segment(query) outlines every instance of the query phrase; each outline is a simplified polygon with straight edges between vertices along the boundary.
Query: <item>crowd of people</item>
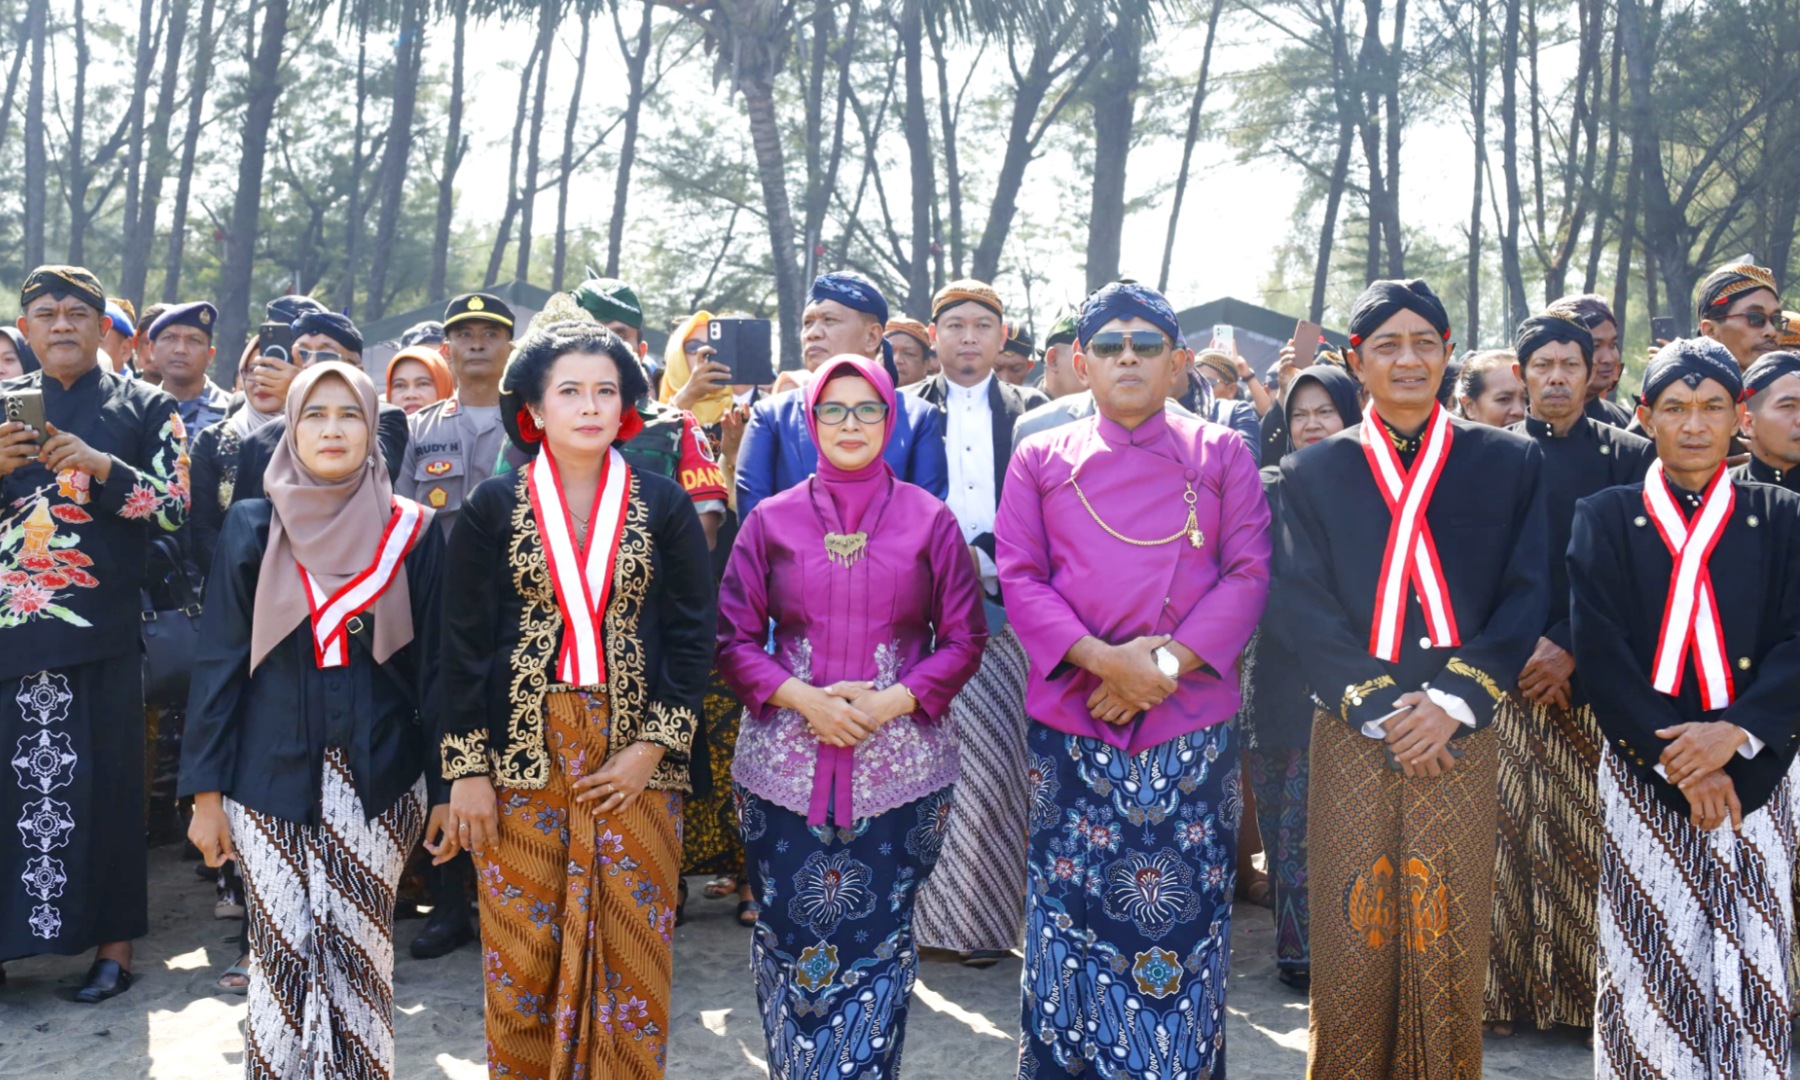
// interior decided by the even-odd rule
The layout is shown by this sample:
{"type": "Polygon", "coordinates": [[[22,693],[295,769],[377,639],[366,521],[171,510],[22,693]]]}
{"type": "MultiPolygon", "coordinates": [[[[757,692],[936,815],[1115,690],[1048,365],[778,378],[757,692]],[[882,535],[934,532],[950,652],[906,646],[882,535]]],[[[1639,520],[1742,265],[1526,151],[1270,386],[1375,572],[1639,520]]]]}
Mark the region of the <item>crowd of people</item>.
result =
{"type": "Polygon", "coordinates": [[[1653,345],[1638,393],[1621,395],[1620,323],[1598,295],[1568,296],[1518,325],[1512,348],[1457,355],[1449,314],[1425,281],[1373,281],[1349,311],[1347,348],[1290,340],[1265,374],[1227,348],[1192,349],[1167,298],[1132,280],[1105,285],[1051,325],[1042,349],[992,284],[961,279],[938,290],[925,323],[894,314],[873,281],[834,271],[812,283],[799,330],[804,364],[768,385],[735,384],[700,311],[682,316],[656,358],[632,286],[600,277],[554,297],[523,327],[502,297],[470,292],[407,334],[379,373],[353,320],[301,295],[270,300],[265,330],[213,380],[216,307],[204,301],[134,310],[80,266],[37,267],[1,340],[0,736],[17,782],[1,791],[0,959],[94,953],[76,1000],[96,1004],[130,991],[133,940],[147,933],[146,755],[177,755],[189,837],[245,943],[218,988],[248,995],[245,1065],[250,1076],[391,1077],[396,916],[429,912],[409,948],[427,960],[479,940],[491,1076],[662,1077],[667,1067],[676,933],[692,875],[738,909],[772,1077],[897,1076],[922,948],[979,969],[1020,953],[1019,1076],[1224,1076],[1232,914],[1240,903],[1272,912],[1277,977],[1309,1005],[1311,1077],[1476,1077],[1485,1035],[1564,1025],[1590,1032],[1599,1076],[1784,1077],[1791,1046],[1800,670],[1800,357],[1773,273],[1742,259],[1705,278],[1695,335],[1653,345]],[[184,706],[146,710],[145,620],[174,607],[195,619],[184,706]]]}

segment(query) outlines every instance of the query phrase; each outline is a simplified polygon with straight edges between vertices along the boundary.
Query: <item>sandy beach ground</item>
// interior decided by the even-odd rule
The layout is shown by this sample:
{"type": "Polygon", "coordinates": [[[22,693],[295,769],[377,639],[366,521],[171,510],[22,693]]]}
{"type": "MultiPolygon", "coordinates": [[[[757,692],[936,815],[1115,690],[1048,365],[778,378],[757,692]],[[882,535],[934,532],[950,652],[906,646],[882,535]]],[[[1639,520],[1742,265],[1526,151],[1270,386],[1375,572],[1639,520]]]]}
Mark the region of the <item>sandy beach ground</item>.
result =
{"type": "MultiPolygon", "coordinates": [[[[138,984],[122,997],[92,1008],[65,1000],[85,972],[87,958],[40,957],[6,965],[8,981],[0,990],[0,1078],[209,1080],[242,1076],[243,999],[213,992],[213,978],[231,958],[226,940],[238,924],[212,919],[212,890],[170,846],[151,853],[151,934],[137,945],[138,984]]],[[[713,1080],[764,1076],[763,1048],[747,966],[748,932],[736,927],[730,903],[704,900],[694,879],[688,924],[676,931],[677,963],[668,1076],[674,1080],[713,1080]]],[[[1016,958],[981,973],[934,959],[922,965],[907,1034],[904,1074],[912,1077],[999,1080],[1015,1075],[1019,964],[1016,958]]],[[[405,923],[400,930],[401,957],[395,971],[399,1078],[406,1080],[473,1080],[484,1076],[478,952],[470,946],[438,962],[414,962],[403,949],[419,923],[405,923]]],[[[1234,1077],[1303,1077],[1307,1034],[1307,1003],[1274,978],[1272,926],[1266,910],[1240,905],[1230,989],[1229,1065],[1234,1077]]],[[[1563,1032],[1487,1041],[1485,1076],[1551,1080],[1592,1077],[1591,1056],[1576,1035],[1563,1032]]]]}

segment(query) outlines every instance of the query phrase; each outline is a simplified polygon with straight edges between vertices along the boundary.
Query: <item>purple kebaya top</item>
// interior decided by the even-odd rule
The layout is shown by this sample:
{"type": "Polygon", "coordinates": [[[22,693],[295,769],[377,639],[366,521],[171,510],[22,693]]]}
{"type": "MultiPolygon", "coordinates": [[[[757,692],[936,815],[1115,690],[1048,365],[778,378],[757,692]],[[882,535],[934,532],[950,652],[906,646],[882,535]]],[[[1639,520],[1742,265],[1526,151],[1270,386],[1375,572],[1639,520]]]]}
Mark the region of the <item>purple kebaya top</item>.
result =
{"type": "MultiPolygon", "coordinates": [[[[734,754],[733,778],[753,793],[807,817],[809,825],[824,825],[828,809],[839,828],[912,801],[954,782],[957,770],[955,732],[942,721],[951,701],[978,668],[987,633],[978,579],[955,517],[943,503],[921,488],[897,480],[879,458],[854,474],[837,470],[822,453],[818,475],[758,504],[742,525],[720,591],[717,668],[747,709],[734,754]],[[844,681],[869,681],[880,691],[901,681],[919,702],[914,714],[892,720],[852,749],[820,743],[799,713],[770,706],[770,699],[789,677],[817,687],[844,681]],[[847,560],[827,552],[826,533],[866,533],[862,554],[847,560]],[[770,621],[774,622],[774,655],[765,650],[770,621]]],[[[885,372],[859,357],[828,360],[808,394],[815,405],[827,382],[841,374],[860,374],[893,410],[895,398],[885,372]]]]}
{"type": "Polygon", "coordinates": [[[1027,714],[1057,731],[1097,738],[1132,754],[1231,718],[1240,707],[1238,660],[1264,610],[1269,587],[1270,515],[1256,466],[1241,438],[1232,429],[1158,411],[1132,431],[1100,415],[1031,436],[1020,445],[1011,461],[997,515],[997,561],[1008,617],[1030,659],[1027,714]],[[1196,653],[1209,667],[1180,676],[1175,694],[1123,726],[1092,718],[1086,703],[1100,680],[1066,661],[1066,653],[1085,635],[1113,645],[1165,633],[1196,653]],[[1198,548],[1184,535],[1166,544],[1127,544],[1106,530],[1140,541],[1162,540],[1184,529],[1190,484],[1200,533],[1198,548]]]}

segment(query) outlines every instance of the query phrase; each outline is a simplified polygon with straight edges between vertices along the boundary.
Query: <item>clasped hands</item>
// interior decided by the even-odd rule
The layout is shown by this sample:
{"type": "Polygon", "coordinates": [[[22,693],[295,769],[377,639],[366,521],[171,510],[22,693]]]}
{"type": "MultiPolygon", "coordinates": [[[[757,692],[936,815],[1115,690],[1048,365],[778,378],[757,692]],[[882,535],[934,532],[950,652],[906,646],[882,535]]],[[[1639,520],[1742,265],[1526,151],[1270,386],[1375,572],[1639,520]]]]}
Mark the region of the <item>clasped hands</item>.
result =
{"type": "Polygon", "coordinates": [[[1749,737],[1743,729],[1727,721],[1678,724],[1655,732],[1656,737],[1671,740],[1658,759],[1669,782],[1675,784],[1689,801],[1692,823],[1703,831],[1712,831],[1729,819],[1735,831],[1742,823],[1743,811],[1733,782],[1723,769],[1749,737]]]}
{"type": "Polygon", "coordinates": [[[1157,649],[1167,646],[1182,660],[1184,669],[1190,669],[1197,658],[1168,635],[1141,636],[1115,647],[1092,637],[1082,639],[1069,654],[1070,660],[1100,679],[1100,684],[1089,696],[1086,706],[1094,718],[1111,725],[1122,725],[1161,703],[1177,689],[1177,683],[1158,668],[1154,656],[1157,649]]]}
{"type": "Polygon", "coordinates": [[[790,678],[771,701],[779,707],[789,708],[801,715],[816,738],[831,746],[854,747],[871,736],[889,721],[912,713],[916,707],[915,698],[899,683],[877,691],[872,682],[843,680],[823,687],[815,687],[790,678]]]}
{"type": "Polygon", "coordinates": [[[1402,773],[1409,777],[1439,777],[1455,768],[1458,759],[1448,751],[1451,738],[1464,725],[1430,698],[1428,693],[1422,690],[1403,694],[1396,702],[1397,713],[1387,717],[1382,727],[1383,737],[1388,749],[1400,764],[1402,773]]]}

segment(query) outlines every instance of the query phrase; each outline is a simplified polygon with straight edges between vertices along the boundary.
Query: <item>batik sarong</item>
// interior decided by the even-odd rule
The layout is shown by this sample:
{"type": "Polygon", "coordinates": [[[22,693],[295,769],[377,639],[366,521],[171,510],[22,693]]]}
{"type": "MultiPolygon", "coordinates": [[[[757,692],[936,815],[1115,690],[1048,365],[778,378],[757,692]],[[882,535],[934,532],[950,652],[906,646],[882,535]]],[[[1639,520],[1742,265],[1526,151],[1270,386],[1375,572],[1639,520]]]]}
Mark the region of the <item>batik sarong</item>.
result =
{"type": "Polygon", "coordinates": [[[1655,797],[1652,787],[1607,753],[1601,759],[1599,781],[1605,832],[1600,871],[1598,987],[1595,1048],[1596,1076],[1692,1080],[1780,1080],[1790,1075],[1789,960],[1793,936],[1792,883],[1796,853],[1796,762],[1765,804],[1746,816],[1737,832],[1728,821],[1707,834],[1655,797]]]}
{"type": "Polygon", "coordinates": [[[0,962],[38,954],[72,955],[87,952],[99,944],[139,938],[148,932],[145,826],[145,723],[141,684],[141,657],[137,653],[0,681],[0,756],[11,768],[0,768],[0,962]]]}
{"type": "Polygon", "coordinates": [[[695,735],[694,767],[703,765],[710,781],[706,795],[699,794],[700,778],[695,776],[696,793],[685,802],[682,875],[728,875],[736,877],[744,873],[745,858],[737,821],[731,772],[743,707],[715,669],[704,700],[701,728],[695,735]]]}
{"type": "Polygon", "coordinates": [[[1305,747],[1245,750],[1244,758],[1252,787],[1257,822],[1260,828],[1272,891],[1278,969],[1304,975],[1310,969],[1310,923],[1307,874],[1307,834],[1309,749],[1305,747]]]}
{"type": "Polygon", "coordinates": [[[1225,1076],[1225,1007],[1238,828],[1242,811],[1237,737],[1230,724],[1218,724],[1130,756],[1098,740],[1068,735],[1033,723],[1029,742],[1030,851],[1021,1024],[1020,1080],[1079,1074],[1108,1080],[1225,1076]]]}
{"type": "Polygon", "coordinates": [[[588,804],[575,804],[572,784],[599,769],[607,757],[609,716],[605,694],[562,692],[546,696],[546,744],[553,762],[544,789],[497,788],[500,840],[476,860],[485,983],[485,1011],[489,1075],[528,1078],[647,1080],[663,1077],[666,1063],[673,956],[671,943],[681,849],[682,795],[674,791],[646,790],[624,812],[601,816],[588,804]]]}
{"type": "Polygon", "coordinates": [[[392,925],[396,886],[408,854],[425,826],[425,786],[422,778],[388,810],[369,821],[353,786],[347,757],[340,748],[327,747],[322,774],[318,825],[299,824],[248,808],[227,798],[224,803],[246,886],[248,944],[253,960],[248,989],[245,1060],[247,1076],[254,1080],[323,1077],[370,1080],[394,1076],[392,925]]]}
{"type": "Polygon", "coordinates": [[[873,817],[856,818],[847,828],[832,822],[809,828],[805,817],[737,787],[745,848],[759,883],[762,912],[752,937],[751,968],[762,1018],[771,1080],[822,1080],[841,1077],[893,1078],[899,1076],[907,1013],[919,962],[912,926],[917,889],[931,876],[948,832],[953,791],[949,787],[873,817]]]}
{"type": "Polygon", "coordinates": [[[1597,781],[1602,737],[1590,708],[1570,710],[1529,701],[1514,693],[1499,704],[1493,717],[1498,749],[1498,841],[1496,850],[1491,952],[1485,995],[1487,1021],[1529,1024],[1544,1030],[1558,1024],[1586,1027],[1592,1025],[1595,994],[1596,910],[1602,830],[1597,781]]]}
{"type": "Polygon", "coordinates": [[[1309,1076],[1334,1080],[1467,1080],[1481,1075],[1483,998],[1491,930],[1496,808],[1496,737],[1490,728],[1455,740],[1462,756],[1454,770],[1435,778],[1409,777],[1389,767],[1385,743],[1354,730],[1336,715],[1320,712],[1315,718],[1311,759],[1309,858],[1312,957],[1309,1076]]]}
{"type": "Polygon", "coordinates": [[[962,951],[1014,949],[1019,944],[1025,874],[1027,806],[1023,783],[1027,756],[1024,702],[1029,662],[1010,625],[988,640],[978,672],[953,701],[948,714],[957,734],[959,769],[949,833],[937,868],[918,896],[914,930],[920,946],[962,951]]]}

